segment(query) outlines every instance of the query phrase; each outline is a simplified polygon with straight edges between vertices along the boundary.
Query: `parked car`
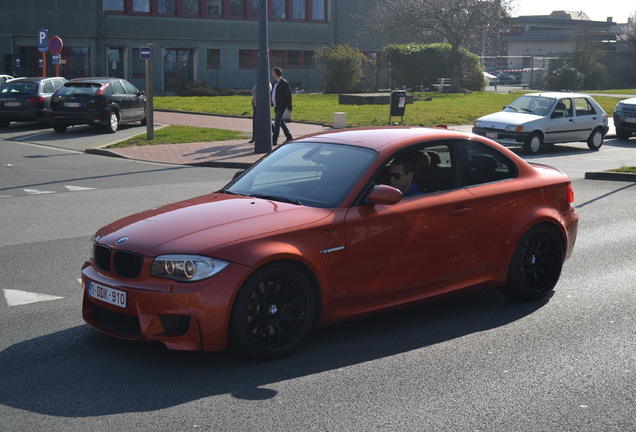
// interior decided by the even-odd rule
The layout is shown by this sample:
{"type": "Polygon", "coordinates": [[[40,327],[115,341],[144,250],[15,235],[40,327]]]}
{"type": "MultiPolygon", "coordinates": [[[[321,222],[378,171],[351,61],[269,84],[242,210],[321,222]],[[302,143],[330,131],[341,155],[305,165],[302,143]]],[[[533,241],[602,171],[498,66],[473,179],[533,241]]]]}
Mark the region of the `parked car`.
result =
{"type": "Polygon", "coordinates": [[[312,328],[468,288],[501,288],[507,295],[528,300],[540,299],[551,293],[560,276],[562,265],[572,251],[577,234],[578,216],[573,206],[573,190],[568,176],[556,169],[542,164],[530,164],[506,148],[482,137],[450,130],[401,127],[385,127],[321,133],[284,144],[215,192],[133,215],[99,229],[92,238],[92,255],[82,267],[83,318],[89,325],[106,334],[123,339],[160,341],[173,350],[223,350],[231,343],[257,358],[274,358],[288,354],[307,338],[312,328]],[[420,191],[407,197],[395,186],[398,181],[420,191]]]}
{"type": "Polygon", "coordinates": [[[632,134],[636,133],[636,98],[631,98],[619,102],[616,106],[613,116],[615,128],[616,128],[616,134],[619,139],[628,139],[632,134]]]}
{"type": "Polygon", "coordinates": [[[545,142],[550,144],[570,142],[587,141],[588,147],[592,150],[599,150],[603,143],[604,137],[608,130],[608,116],[593,98],[584,94],[570,93],[549,92],[545,93],[532,93],[521,96],[503,109],[503,111],[491,114],[477,119],[472,130],[476,134],[484,136],[504,145],[522,145],[529,154],[537,154],[545,142]]]}
{"type": "Polygon", "coordinates": [[[0,127],[5,128],[9,127],[11,122],[15,122],[50,121],[51,105],[51,98],[54,92],[60,88],[67,80],[61,77],[51,77],[47,78],[39,77],[22,77],[9,80],[0,87],[0,127]]]}
{"type": "Polygon", "coordinates": [[[6,82],[9,80],[14,79],[14,77],[9,75],[4,74],[0,74],[0,86],[1,86],[6,82]]]}
{"type": "Polygon", "coordinates": [[[144,92],[138,89],[128,81],[118,78],[108,78],[95,77],[91,78],[79,78],[68,81],[52,98],[52,119],[54,130],[59,133],[65,132],[68,126],[80,124],[98,125],[105,126],[108,132],[115,133],[118,129],[120,124],[137,122],[146,125],[146,98],[144,92]]]}

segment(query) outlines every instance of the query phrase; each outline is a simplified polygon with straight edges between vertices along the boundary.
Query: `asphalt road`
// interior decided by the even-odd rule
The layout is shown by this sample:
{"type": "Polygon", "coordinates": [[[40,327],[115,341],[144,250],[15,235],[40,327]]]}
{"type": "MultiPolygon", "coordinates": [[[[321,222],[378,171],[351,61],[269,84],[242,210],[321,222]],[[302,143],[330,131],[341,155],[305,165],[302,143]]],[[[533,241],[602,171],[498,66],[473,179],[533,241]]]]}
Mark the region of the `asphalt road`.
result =
{"type": "Polygon", "coordinates": [[[636,431],[636,260],[633,253],[636,242],[636,183],[584,180],[584,172],[634,163],[636,141],[608,140],[599,152],[589,152],[584,143],[557,146],[532,160],[557,166],[572,177],[581,222],[574,254],[566,264],[554,295],[542,303],[513,302],[496,291],[474,292],[394,312],[319,329],[297,354],[276,362],[257,362],[229,353],[173,352],[152,344],[132,344],[102,336],[82,323],[79,270],[88,253],[90,236],[99,226],[133,212],[198,195],[224,185],[234,170],[169,166],[102,157],[23,142],[0,142],[0,395],[0,431],[113,431],[118,430],[177,431],[636,431]]]}

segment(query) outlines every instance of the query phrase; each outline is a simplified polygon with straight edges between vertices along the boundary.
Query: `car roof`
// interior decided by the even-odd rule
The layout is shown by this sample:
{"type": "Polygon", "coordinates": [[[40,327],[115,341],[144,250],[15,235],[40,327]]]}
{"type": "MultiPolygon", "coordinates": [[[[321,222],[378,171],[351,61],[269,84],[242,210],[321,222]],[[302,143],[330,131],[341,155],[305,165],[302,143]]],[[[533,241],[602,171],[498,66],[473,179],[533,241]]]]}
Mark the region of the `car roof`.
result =
{"type": "Polygon", "coordinates": [[[545,97],[559,99],[559,98],[574,97],[583,97],[590,98],[590,96],[585,94],[570,92],[539,92],[535,93],[529,93],[522,96],[528,96],[545,97]]]}
{"type": "Polygon", "coordinates": [[[76,78],[69,81],[69,83],[85,82],[87,83],[91,82],[106,83],[111,82],[117,80],[123,80],[122,78],[110,77],[83,77],[81,78],[76,78]]]}
{"type": "Polygon", "coordinates": [[[391,127],[386,126],[382,127],[355,128],[332,131],[322,132],[310,135],[297,140],[294,142],[305,142],[318,140],[322,142],[329,142],[348,145],[353,145],[378,150],[398,142],[409,141],[428,141],[444,139],[467,139],[474,136],[463,132],[439,128],[411,127],[406,126],[402,127],[391,127]]]}
{"type": "Polygon", "coordinates": [[[50,80],[57,80],[59,79],[66,80],[65,78],[61,77],[19,77],[17,78],[11,79],[11,80],[7,82],[38,82],[50,80]]]}

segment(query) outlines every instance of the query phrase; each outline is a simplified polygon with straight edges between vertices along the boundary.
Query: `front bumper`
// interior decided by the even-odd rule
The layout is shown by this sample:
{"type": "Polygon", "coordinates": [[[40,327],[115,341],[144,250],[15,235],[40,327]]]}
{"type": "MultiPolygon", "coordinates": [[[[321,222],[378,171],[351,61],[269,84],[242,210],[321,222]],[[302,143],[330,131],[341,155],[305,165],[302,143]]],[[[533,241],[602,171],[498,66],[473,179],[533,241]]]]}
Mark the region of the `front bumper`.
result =
{"type": "Polygon", "coordinates": [[[627,116],[614,114],[613,116],[614,122],[615,127],[634,133],[636,133],[636,117],[631,116],[627,116]]]}
{"type": "Polygon", "coordinates": [[[101,125],[108,126],[110,119],[110,112],[106,111],[73,112],[55,111],[51,113],[51,121],[55,124],[59,124],[74,125],[78,124],[101,125]]]}
{"type": "Polygon", "coordinates": [[[236,294],[249,272],[249,268],[236,264],[232,264],[212,278],[198,282],[186,284],[168,280],[162,281],[153,280],[129,281],[116,280],[103,274],[94,268],[92,262],[85,262],[82,271],[83,301],[82,312],[83,318],[90,326],[103,333],[117,338],[136,341],[147,340],[163,342],[168,349],[217,351],[227,349],[227,337],[232,305],[236,294]],[[94,298],[88,294],[88,283],[94,283],[126,293],[126,307],[116,306],[94,298]]]}
{"type": "Polygon", "coordinates": [[[483,136],[501,144],[512,145],[523,145],[526,141],[530,134],[528,133],[524,133],[508,132],[496,129],[487,128],[483,128],[473,127],[472,133],[478,135],[483,136]]]}

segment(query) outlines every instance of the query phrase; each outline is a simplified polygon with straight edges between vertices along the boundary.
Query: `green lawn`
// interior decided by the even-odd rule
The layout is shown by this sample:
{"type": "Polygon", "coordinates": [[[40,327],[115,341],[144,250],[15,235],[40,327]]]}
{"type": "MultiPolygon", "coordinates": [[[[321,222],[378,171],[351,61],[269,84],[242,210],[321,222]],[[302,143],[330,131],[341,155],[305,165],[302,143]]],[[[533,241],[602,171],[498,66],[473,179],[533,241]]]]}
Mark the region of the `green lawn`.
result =
{"type": "MultiPolygon", "coordinates": [[[[524,92],[507,93],[476,92],[467,94],[415,93],[415,103],[405,105],[404,125],[433,126],[440,124],[453,125],[472,124],[478,117],[498,111],[518,97],[524,92]]],[[[334,112],[346,112],[348,126],[373,126],[386,125],[389,120],[389,105],[340,105],[336,94],[299,94],[293,96],[293,108],[292,117],[295,122],[302,122],[322,124],[332,124],[334,112]]],[[[154,109],[207,113],[250,118],[252,114],[251,96],[219,96],[215,97],[154,97],[154,109]]],[[[189,142],[205,142],[247,138],[245,134],[231,131],[181,126],[171,126],[154,131],[154,140],[147,141],[145,133],[110,147],[121,147],[189,142]]],[[[609,96],[594,96],[609,116],[613,115],[614,108],[620,98],[609,96]]],[[[613,94],[636,94],[636,90],[612,90],[604,93],[613,94]]],[[[392,117],[393,122],[401,121],[400,117],[392,117]]]]}

